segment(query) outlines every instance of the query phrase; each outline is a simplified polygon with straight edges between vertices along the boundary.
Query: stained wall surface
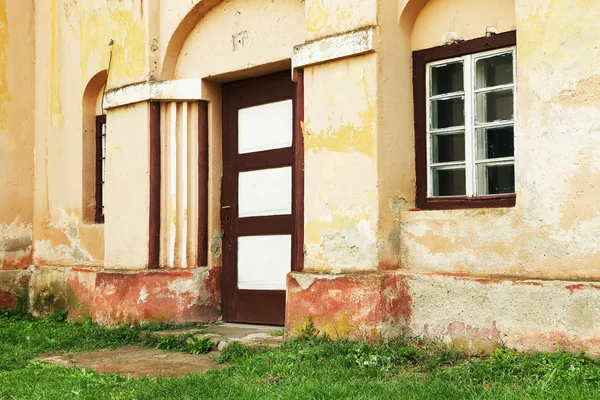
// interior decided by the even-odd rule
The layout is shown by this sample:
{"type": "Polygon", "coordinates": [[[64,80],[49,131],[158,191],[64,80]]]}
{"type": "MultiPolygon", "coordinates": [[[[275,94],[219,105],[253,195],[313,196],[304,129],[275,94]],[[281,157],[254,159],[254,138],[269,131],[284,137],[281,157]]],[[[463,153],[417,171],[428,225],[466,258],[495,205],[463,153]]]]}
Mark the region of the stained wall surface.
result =
{"type": "Polygon", "coordinates": [[[8,0],[2,0],[0,4],[0,224],[0,270],[27,268],[31,262],[33,250],[32,242],[33,228],[33,170],[34,116],[31,112],[31,105],[34,100],[34,37],[31,29],[34,19],[33,1],[26,1],[21,4],[8,0]]]}
{"type": "MultiPolygon", "coordinates": [[[[295,52],[312,45],[311,63],[304,65],[304,119],[301,123],[304,148],[304,269],[288,276],[288,328],[291,332],[310,314],[327,330],[356,336],[361,332],[393,336],[405,330],[474,346],[479,341],[506,336],[522,349],[542,342],[549,350],[557,343],[573,343],[572,350],[585,349],[600,336],[599,328],[579,315],[596,312],[588,306],[599,299],[594,281],[600,280],[600,211],[598,117],[597,26],[600,10],[593,1],[541,0],[342,0],[334,2],[319,0],[139,0],[0,1],[0,254],[0,307],[28,305],[41,313],[58,305],[75,308],[77,315],[94,314],[97,321],[105,323],[148,318],[172,320],[215,319],[219,316],[222,253],[220,217],[221,175],[221,84],[292,68],[295,52]],[[507,208],[435,211],[415,210],[415,174],[412,51],[514,30],[517,34],[516,207],[507,208]],[[208,265],[163,264],[161,272],[149,272],[150,211],[150,100],[171,103],[202,100],[208,102],[209,158],[208,265]],[[93,169],[89,164],[97,113],[107,117],[106,223],[93,222],[93,169]],[[140,87],[137,99],[103,109],[103,91],[112,93],[140,87]],[[160,91],[143,94],[156,80],[168,80],[191,98],[171,98],[160,91]],[[368,49],[356,52],[349,36],[368,31],[373,37],[368,49]],[[128,306],[121,314],[110,309],[121,297],[128,306]],[[188,94],[181,82],[197,85],[198,93],[188,94]],[[175,317],[159,304],[177,304],[175,317]]],[[[172,220],[162,215],[161,229],[182,232],[183,210],[172,220]]],[[[161,151],[171,150],[165,141],[161,151]]]]}

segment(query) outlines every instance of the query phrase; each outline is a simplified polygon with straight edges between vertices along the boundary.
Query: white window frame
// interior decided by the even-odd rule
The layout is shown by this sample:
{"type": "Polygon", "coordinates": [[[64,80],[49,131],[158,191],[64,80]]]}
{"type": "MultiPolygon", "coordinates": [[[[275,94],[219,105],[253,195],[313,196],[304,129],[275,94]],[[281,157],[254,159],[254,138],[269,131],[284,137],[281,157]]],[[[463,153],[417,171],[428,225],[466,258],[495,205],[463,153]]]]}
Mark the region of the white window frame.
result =
{"type": "Polygon", "coordinates": [[[497,197],[497,193],[489,195],[477,193],[478,183],[476,169],[478,165],[515,165],[515,160],[517,131],[515,125],[517,108],[516,81],[516,45],[493,50],[470,54],[427,63],[425,77],[426,89],[426,140],[427,174],[427,198],[444,198],[457,196],[434,196],[434,168],[441,169],[456,169],[465,167],[466,183],[466,197],[497,197]],[[476,160],[477,146],[476,129],[500,127],[513,126],[515,152],[512,157],[507,157],[491,159],[476,160]],[[513,119],[509,121],[498,121],[476,124],[476,93],[491,92],[507,89],[513,89],[513,119]],[[476,90],[476,77],[475,68],[477,60],[508,53],[512,53],[513,80],[511,84],[500,85],[476,90]],[[449,98],[455,98],[462,95],[464,102],[464,116],[465,122],[463,126],[439,129],[432,129],[431,111],[432,101],[449,98]],[[463,91],[431,96],[430,86],[431,80],[431,67],[454,63],[463,61],[463,91]],[[432,134],[456,133],[464,131],[465,139],[465,161],[460,161],[432,163],[432,134]]]}

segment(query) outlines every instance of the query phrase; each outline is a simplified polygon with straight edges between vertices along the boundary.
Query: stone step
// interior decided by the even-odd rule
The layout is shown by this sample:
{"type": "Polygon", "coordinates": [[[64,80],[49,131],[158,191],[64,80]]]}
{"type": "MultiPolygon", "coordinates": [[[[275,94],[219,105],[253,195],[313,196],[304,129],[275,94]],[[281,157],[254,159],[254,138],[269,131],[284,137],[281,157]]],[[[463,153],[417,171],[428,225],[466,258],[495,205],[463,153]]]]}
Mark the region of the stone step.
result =
{"type": "Polygon", "coordinates": [[[227,347],[231,342],[237,342],[251,346],[260,346],[265,345],[274,347],[283,343],[283,328],[279,326],[255,325],[231,323],[216,323],[198,327],[177,329],[158,331],[150,333],[150,335],[165,336],[163,335],[186,336],[190,336],[190,339],[200,337],[209,340],[215,344],[215,349],[221,351],[227,347]]]}

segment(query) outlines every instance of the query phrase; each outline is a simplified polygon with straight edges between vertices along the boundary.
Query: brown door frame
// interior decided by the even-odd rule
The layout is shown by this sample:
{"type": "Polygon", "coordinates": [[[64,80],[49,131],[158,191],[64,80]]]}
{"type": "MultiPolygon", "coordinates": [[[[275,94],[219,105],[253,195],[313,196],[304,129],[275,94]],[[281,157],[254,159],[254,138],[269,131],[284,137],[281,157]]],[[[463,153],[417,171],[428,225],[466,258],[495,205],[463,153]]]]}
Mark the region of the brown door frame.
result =
{"type": "Polygon", "coordinates": [[[237,239],[241,229],[250,228],[255,231],[266,225],[257,219],[249,218],[234,223],[238,195],[235,174],[244,170],[244,159],[252,160],[258,157],[265,161],[266,168],[275,167],[280,164],[292,165],[292,216],[259,217],[262,221],[266,219],[272,221],[265,234],[289,233],[290,222],[292,227],[292,250],[291,261],[292,271],[301,271],[303,264],[303,235],[304,165],[304,155],[301,125],[304,115],[302,70],[298,73],[297,84],[292,83],[290,71],[284,71],[255,78],[247,79],[226,84],[222,86],[223,166],[223,174],[221,198],[221,220],[223,231],[223,270],[221,286],[222,291],[223,319],[227,321],[265,323],[283,325],[285,321],[285,291],[245,291],[237,289],[237,239]],[[290,158],[289,149],[273,150],[262,153],[253,153],[241,157],[237,155],[237,111],[241,108],[274,102],[291,98],[293,103],[293,139],[290,158]],[[252,292],[266,300],[262,302],[262,306],[254,305],[247,292],[252,292]],[[257,88],[249,96],[247,92],[253,87],[257,88]],[[245,96],[239,96],[242,91],[246,91],[245,96]]]}

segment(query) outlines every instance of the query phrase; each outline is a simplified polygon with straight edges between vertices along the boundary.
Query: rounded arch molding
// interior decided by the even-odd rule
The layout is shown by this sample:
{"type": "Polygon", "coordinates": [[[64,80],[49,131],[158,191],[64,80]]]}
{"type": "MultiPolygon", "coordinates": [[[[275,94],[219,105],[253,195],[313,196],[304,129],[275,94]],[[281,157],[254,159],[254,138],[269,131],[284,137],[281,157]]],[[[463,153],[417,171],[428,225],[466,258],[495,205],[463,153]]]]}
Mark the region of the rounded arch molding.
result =
{"type": "Polygon", "coordinates": [[[398,6],[399,14],[399,23],[401,27],[410,31],[416,19],[428,0],[399,0],[398,6]]]}
{"type": "Polygon", "coordinates": [[[199,21],[213,8],[226,0],[201,0],[194,5],[181,21],[177,27],[169,40],[164,57],[160,74],[160,79],[164,80],[173,79],[179,54],[185,41],[199,21]]]}

